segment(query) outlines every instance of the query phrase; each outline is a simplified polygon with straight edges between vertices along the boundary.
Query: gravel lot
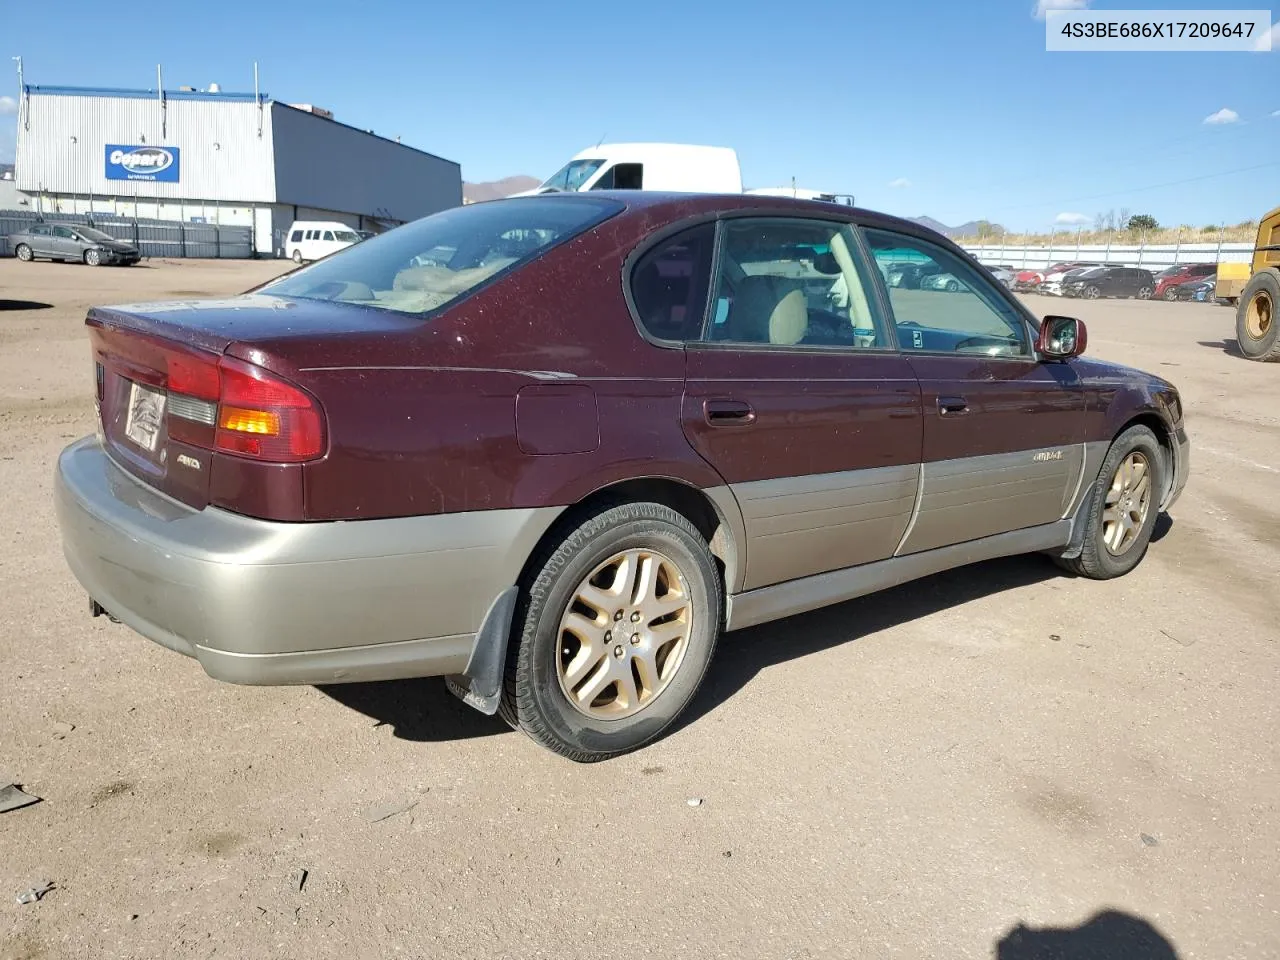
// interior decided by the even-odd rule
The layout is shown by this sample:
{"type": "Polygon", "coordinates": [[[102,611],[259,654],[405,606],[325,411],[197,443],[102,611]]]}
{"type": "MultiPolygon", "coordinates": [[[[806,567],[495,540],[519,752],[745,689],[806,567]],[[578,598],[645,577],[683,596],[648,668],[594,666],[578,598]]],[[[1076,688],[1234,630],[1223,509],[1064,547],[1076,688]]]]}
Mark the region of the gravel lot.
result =
{"type": "Polygon", "coordinates": [[[82,319],[87,305],[240,291],[283,269],[277,262],[151,262],[129,270],[7,261],[0,266],[0,768],[45,802],[0,815],[0,959],[83,957],[706,957],[1031,958],[1035,957],[1252,958],[1280,956],[1280,749],[1280,602],[1280,366],[1247,362],[1232,351],[1233,311],[1212,305],[1028,299],[1037,312],[1074,312],[1090,325],[1089,353],[1168,375],[1183,390],[1193,447],[1192,481],[1142,567],[1105,585],[1065,577],[1040,557],[986,563],[726,639],[688,723],[653,747],[610,763],[575,767],[451,699],[438,680],[328,688],[241,688],[209,681],[198,666],[89,613],[60,553],[50,496],[53,461],[64,444],[92,430],[91,375],[82,319]],[[17,905],[15,895],[43,878],[55,886],[39,903],[17,905]]]}

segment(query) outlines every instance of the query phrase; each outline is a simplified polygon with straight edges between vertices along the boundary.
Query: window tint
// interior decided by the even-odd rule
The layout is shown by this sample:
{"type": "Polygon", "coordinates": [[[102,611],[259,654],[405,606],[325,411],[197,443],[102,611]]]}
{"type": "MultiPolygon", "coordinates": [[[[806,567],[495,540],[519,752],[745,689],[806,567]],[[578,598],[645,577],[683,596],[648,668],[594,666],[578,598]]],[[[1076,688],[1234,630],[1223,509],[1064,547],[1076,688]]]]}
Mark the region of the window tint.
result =
{"type": "Polygon", "coordinates": [[[334,235],[332,231],[327,230],[323,232],[322,239],[326,241],[334,241],[334,235]]]}
{"type": "Polygon", "coordinates": [[[871,310],[867,291],[870,278],[858,250],[852,226],[831,222],[770,218],[725,221],[712,318],[706,337],[712,341],[783,346],[836,346],[852,348],[884,347],[888,343],[871,310]]]}
{"type": "Polygon", "coordinates": [[[50,235],[50,227],[43,225],[36,225],[31,228],[30,233],[33,235],[42,236],[46,236],[50,235]]]}
{"type": "Polygon", "coordinates": [[[699,339],[706,306],[715,230],[714,223],[707,223],[689,229],[656,245],[638,260],[631,274],[631,295],[642,326],[653,337],[666,340],[683,341],[699,339]]]}
{"type": "Polygon", "coordinates": [[[984,354],[994,356],[1025,356],[1031,353],[1025,324],[1020,314],[1001,296],[996,284],[962,259],[926,241],[885,231],[867,230],[867,240],[887,286],[900,346],[906,350],[984,354]]]}
{"type": "Polygon", "coordinates": [[[69,228],[61,226],[53,227],[53,235],[60,238],[71,239],[75,239],[75,234],[69,228]]]}
{"type": "Polygon", "coordinates": [[[303,238],[303,230],[294,230],[291,236],[291,242],[300,242],[303,238]]]}

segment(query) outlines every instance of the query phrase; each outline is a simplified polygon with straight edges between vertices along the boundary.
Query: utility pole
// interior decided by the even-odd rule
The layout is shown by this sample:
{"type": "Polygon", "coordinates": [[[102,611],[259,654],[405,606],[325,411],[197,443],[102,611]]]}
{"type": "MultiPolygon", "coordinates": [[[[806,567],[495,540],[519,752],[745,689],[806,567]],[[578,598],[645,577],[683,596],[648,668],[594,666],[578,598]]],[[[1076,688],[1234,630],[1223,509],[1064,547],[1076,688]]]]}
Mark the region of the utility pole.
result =
{"type": "Polygon", "coordinates": [[[15,60],[17,67],[18,89],[19,90],[18,107],[20,113],[24,129],[30,129],[26,124],[25,95],[25,90],[23,68],[23,60],[21,56],[15,56],[10,59],[15,60]]]}

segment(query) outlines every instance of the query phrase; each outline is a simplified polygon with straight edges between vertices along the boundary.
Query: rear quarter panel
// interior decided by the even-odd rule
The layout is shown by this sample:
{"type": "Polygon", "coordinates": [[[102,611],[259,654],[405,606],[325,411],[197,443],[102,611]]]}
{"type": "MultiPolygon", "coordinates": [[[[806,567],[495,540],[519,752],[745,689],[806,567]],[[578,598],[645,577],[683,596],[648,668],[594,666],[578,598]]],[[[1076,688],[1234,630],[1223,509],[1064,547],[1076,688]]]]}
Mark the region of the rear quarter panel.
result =
{"type": "Polygon", "coordinates": [[[329,423],[330,449],[326,457],[305,467],[307,519],[369,518],[569,504],[610,483],[637,477],[670,477],[705,489],[723,482],[690,447],[679,425],[685,352],[651,345],[636,331],[624,299],[620,272],[623,259],[653,225],[643,213],[606,223],[533,262],[415,330],[379,335],[255,345],[322,400],[329,423]],[[573,383],[591,390],[597,423],[566,423],[565,454],[528,452],[546,448],[544,423],[538,443],[521,445],[516,428],[516,397],[523,387],[573,383]]]}

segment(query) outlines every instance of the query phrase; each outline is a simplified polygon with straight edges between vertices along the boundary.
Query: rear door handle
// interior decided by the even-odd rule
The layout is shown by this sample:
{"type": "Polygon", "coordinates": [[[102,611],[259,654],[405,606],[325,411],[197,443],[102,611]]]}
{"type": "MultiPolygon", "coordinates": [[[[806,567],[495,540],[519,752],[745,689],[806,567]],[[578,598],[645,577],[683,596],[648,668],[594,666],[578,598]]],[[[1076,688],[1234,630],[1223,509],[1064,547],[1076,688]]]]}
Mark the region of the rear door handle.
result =
{"type": "Polygon", "coordinates": [[[751,405],[743,401],[731,400],[703,400],[704,419],[710,426],[739,426],[753,423],[756,415],[751,405]]]}
{"type": "Polygon", "coordinates": [[[937,398],[937,405],[941,416],[957,416],[962,415],[968,412],[969,408],[967,400],[962,397],[945,397],[941,396],[937,398]]]}

